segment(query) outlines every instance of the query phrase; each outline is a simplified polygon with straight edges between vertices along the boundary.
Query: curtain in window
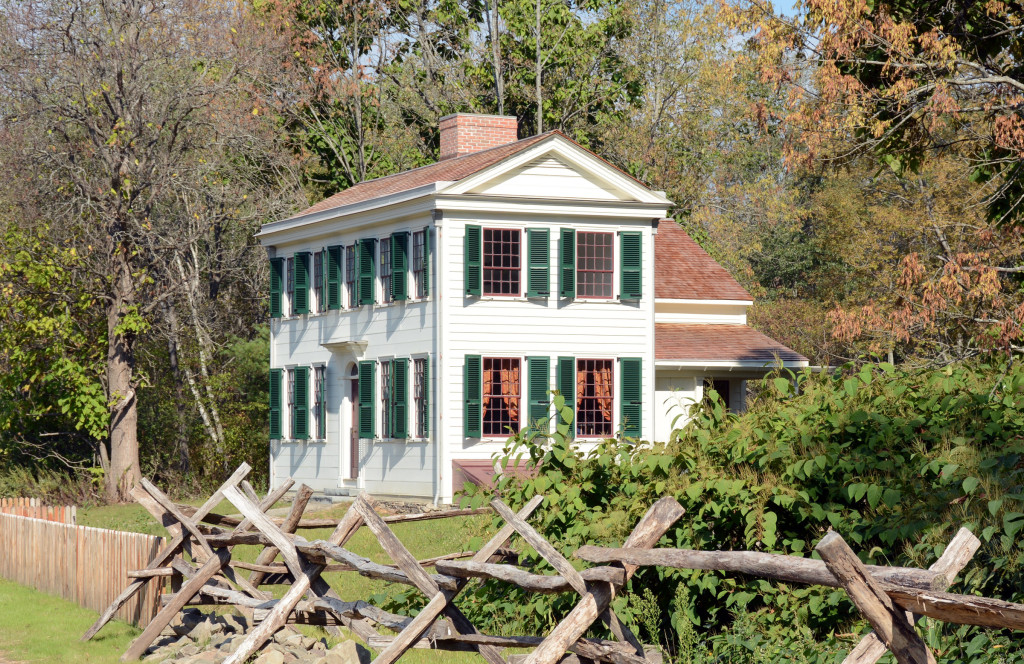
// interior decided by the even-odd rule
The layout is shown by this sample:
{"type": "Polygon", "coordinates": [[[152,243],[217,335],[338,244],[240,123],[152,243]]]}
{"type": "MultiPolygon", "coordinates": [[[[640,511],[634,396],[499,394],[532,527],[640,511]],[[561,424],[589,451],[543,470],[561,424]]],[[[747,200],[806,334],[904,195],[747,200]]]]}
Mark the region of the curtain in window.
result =
{"type": "Polygon", "coordinates": [[[606,421],[612,422],[612,371],[610,363],[602,362],[598,364],[598,370],[593,372],[594,376],[595,395],[598,401],[598,405],[602,415],[606,421]]]}
{"type": "Polygon", "coordinates": [[[520,368],[517,361],[514,363],[507,363],[512,366],[501,369],[501,388],[502,398],[505,405],[509,412],[510,418],[513,422],[519,422],[519,395],[518,393],[520,368]]]}

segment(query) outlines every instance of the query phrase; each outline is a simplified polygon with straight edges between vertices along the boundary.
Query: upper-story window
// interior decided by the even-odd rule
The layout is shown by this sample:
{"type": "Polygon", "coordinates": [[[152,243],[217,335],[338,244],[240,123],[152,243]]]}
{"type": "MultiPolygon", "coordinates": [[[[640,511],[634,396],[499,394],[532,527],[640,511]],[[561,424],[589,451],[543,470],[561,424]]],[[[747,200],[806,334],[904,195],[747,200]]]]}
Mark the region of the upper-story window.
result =
{"type": "Polygon", "coordinates": [[[613,364],[611,359],[578,359],[576,365],[577,370],[576,393],[576,435],[582,437],[608,437],[612,435],[614,386],[613,381],[613,364]]]}
{"type": "Polygon", "coordinates": [[[324,251],[315,251],[313,255],[313,292],[316,304],[313,310],[322,312],[327,310],[327,303],[324,291],[324,251]]]}
{"type": "Polygon", "coordinates": [[[291,438],[295,438],[296,434],[296,403],[295,398],[296,372],[294,368],[287,369],[287,408],[289,429],[291,438]]]}
{"type": "Polygon", "coordinates": [[[382,294],[382,298],[385,303],[393,300],[392,277],[392,263],[391,242],[389,237],[379,243],[380,249],[380,274],[382,294]]]}
{"type": "Polygon", "coordinates": [[[577,269],[577,297],[586,298],[613,298],[614,257],[613,252],[614,238],[613,233],[591,232],[578,232],[576,265],[577,269]]]}
{"type": "Polygon", "coordinates": [[[426,270],[426,248],[425,237],[426,231],[419,231],[412,234],[413,244],[413,256],[412,265],[415,291],[414,294],[415,298],[420,299],[427,297],[426,270]]]}
{"type": "Polygon", "coordinates": [[[288,303],[287,308],[288,315],[295,315],[295,308],[294,304],[295,300],[294,293],[295,295],[295,266],[294,257],[288,257],[286,263],[285,277],[286,279],[286,290],[288,303]]]}
{"type": "Polygon", "coordinates": [[[516,229],[483,229],[483,295],[520,295],[521,231],[516,229]]]}
{"type": "Polygon", "coordinates": [[[482,430],[483,436],[502,436],[519,431],[521,387],[519,358],[483,358],[483,387],[482,430]]]}
{"type": "Polygon", "coordinates": [[[351,308],[356,306],[355,288],[355,245],[351,245],[345,248],[345,284],[346,300],[347,306],[351,308]]]}

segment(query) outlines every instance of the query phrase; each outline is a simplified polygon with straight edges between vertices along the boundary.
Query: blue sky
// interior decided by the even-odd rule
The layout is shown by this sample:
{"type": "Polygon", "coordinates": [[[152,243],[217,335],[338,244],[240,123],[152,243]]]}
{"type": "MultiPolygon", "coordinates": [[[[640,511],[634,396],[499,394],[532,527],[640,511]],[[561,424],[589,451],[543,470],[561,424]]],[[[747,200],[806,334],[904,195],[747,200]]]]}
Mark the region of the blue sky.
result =
{"type": "Polygon", "coordinates": [[[794,5],[796,4],[796,0],[773,0],[773,6],[775,11],[784,15],[791,16],[795,14],[794,5]]]}

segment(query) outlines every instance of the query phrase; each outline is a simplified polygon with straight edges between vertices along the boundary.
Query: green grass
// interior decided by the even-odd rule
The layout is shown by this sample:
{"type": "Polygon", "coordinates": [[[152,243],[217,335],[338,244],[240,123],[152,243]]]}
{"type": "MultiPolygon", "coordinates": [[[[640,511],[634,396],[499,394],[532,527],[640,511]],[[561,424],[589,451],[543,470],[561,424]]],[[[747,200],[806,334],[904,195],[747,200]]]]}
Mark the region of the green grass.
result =
{"type": "MultiPolygon", "coordinates": [[[[81,608],[74,604],[7,581],[0,581],[0,657],[21,662],[80,662],[114,664],[140,630],[121,622],[112,621],[90,642],[82,643],[77,640],[99,616],[97,612],[81,608]]],[[[463,517],[451,519],[398,524],[392,527],[396,534],[415,556],[420,559],[470,549],[468,540],[484,531],[490,520],[485,517],[463,517]]],[[[166,531],[137,504],[80,508],[77,521],[81,525],[132,531],[166,536],[166,531]]],[[[325,578],[344,600],[369,599],[373,594],[386,592],[393,584],[345,572],[324,574],[325,578]]],[[[411,649],[401,660],[407,664],[480,664],[476,654],[411,649]]],[[[368,528],[361,528],[346,545],[352,551],[381,563],[391,563],[368,528]]],[[[233,559],[254,562],[262,547],[240,546],[233,550],[233,559]]],[[[308,514],[317,518],[341,517],[348,505],[338,506],[308,514]]],[[[327,538],[332,529],[302,530],[301,535],[310,541],[327,538]]],[[[319,627],[301,627],[303,632],[316,637],[327,636],[319,627]]],[[[263,587],[279,598],[288,590],[286,586],[263,587]]],[[[236,511],[225,501],[214,511],[230,515],[236,511]]]]}

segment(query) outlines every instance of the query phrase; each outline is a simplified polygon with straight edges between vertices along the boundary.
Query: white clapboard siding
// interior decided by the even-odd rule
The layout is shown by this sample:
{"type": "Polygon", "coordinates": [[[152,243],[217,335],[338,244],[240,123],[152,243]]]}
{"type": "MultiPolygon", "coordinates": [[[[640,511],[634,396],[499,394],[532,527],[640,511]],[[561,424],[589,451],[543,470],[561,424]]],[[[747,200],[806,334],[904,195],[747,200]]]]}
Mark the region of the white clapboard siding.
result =
{"type": "Polygon", "coordinates": [[[540,198],[580,199],[587,200],[625,200],[629,198],[626,194],[605,183],[577,171],[555,157],[544,156],[504,176],[488,182],[473,192],[490,195],[528,195],[540,198]]]}

